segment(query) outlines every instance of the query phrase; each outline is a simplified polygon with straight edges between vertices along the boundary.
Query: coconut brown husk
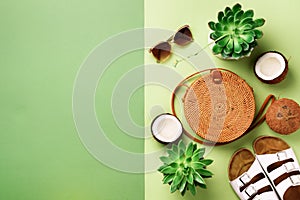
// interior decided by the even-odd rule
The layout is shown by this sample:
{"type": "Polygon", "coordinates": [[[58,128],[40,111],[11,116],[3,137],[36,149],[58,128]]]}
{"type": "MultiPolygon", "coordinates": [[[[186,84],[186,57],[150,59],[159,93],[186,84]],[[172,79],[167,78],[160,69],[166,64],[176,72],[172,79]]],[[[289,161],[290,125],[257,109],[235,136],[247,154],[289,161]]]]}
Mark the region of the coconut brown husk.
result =
{"type": "Polygon", "coordinates": [[[265,83],[270,84],[275,84],[280,82],[284,80],[288,72],[288,61],[283,54],[277,51],[269,51],[265,52],[258,57],[255,62],[254,67],[254,73],[259,80],[265,83]],[[265,80],[258,76],[255,71],[255,66],[258,60],[267,53],[276,53],[282,56],[285,62],[285,68],[282,74],[276,78],[272,80],[265,80]]]}
{"type": "Polygon", "coordinates": [[[292,133],[296,131],[300,128],[300,106],[294,101],[290,99],[282,98],[283,99],[276,100],[269,108],[266,113],[266,121],[269,127],[274,131],[278,133],[283,135],[287,135],[292,133]]]}

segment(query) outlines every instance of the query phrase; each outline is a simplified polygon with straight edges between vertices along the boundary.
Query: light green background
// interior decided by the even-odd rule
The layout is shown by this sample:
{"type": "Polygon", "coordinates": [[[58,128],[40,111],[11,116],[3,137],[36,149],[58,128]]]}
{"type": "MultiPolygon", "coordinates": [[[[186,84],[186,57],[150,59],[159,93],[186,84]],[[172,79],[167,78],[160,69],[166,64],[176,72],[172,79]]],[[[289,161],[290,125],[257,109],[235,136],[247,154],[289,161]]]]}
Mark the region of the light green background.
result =
{"type": "MultiPolygon", "coordinates": [[[[126,30],[143,27],[143,1],[137,0],[130,1],[68,0],[13,0],[9,1],[0,1],[0,64],[1,68],[0,79],[1,108],[0,117],[0,200],[68,200],[121,200],[128,199],[139,200],[144,198],[144,174],[127,174],[113,170],[103,165],[89,154],[79,139],[72,116],[72,98],[73,84],[81,64],[94,48],[107,38],[126,30]]],[[[111,86],[115,84],[119,77],[132,67],[143,64],[143,52],[137,52],[124,59],[113,63],[104,77],[105,85],[99,85],[96,95],[100,92],[103,96],[97,99],[96,109],[99,119],[106,117],[105,125],[110,128],[108,134],[113,142],[124,148],[128,147],[137,152],[143,152],[143,141],[133,141],[128,137],[123,137],[121,141],[117,136],[123,134],[116,126],[111,116],[110,104],[111,86]]],[[[131,108],[134,119],[138,119],[143,119],[143,91],[139,90],[133,97],[131,108]]],[[[143,124],[142,120],[137,121],[143,124]]]]}
{"type": "MultiPolygon", "coordinates": [[[[259,45],[254,51],[251,57],[236,61],[226,61],[218,59],[211,54],[209,49],[205,49],[217,66],[229,69],[235,72],[243,78],[253,87],[258,109],[267,95],[271,93],[279,97],[291,98],[300,103],[300,95],[299,91],[300,81],[298,77],[300,77],[300,60],[298,54],[299,41],[297,40],[299,33],[298,20],[300,16],[299,10],[300,2],[296,0],[279,1],[269,0],[262,1],[258,0],[247,1],[241,0],[240,2],[245,9],[255,9],[255,17],[262,17],[266,19],[266,24],[262,29],[264,33],[264,37],[259,40],[259,45]],[[257,56],[261,53],[270,50],[277,50],[283,53],[289,60],[290,71],[285,81],[276,85],[269,85],[261,83],[255,76],[252,67],[257,56]]],[[[215,161],[210,168],[214,173],[214,177],[207,181],[208,186],[208,190],[198,189],[195,197],[189,194],[183,197],[177,192],[173,194],[169,194],[169,186],[161,184],[162,175],[157,172],[146,174],[145,181],[145,200],[167,199],[171,200],[184,199],[206,199],[213,200],[220,199],[229,200],[238,199],[228,183],[227,172],[227,168],[229,160],[234,151],[241,147],[251,148],[252,143],[254,139],[261,135],[269,135],[281,137],[289,143],[294,149],[299,159],[300,158],[299,131],[289,136],[281,136],[271,131],[265,123],[246,136],[232,143],[222,146],[215,147],[207,156],[215,161]]],[[[227,6],[233,6],[237,1],[224,1],[214,0],[210,1],[196,0],[176,1],[166,0],[162,1],[158,0],[145,0],[145,27],[160,28],[171,30],[175,30],[185,24],[189,24],[196,42],[203,46],[207,45],[208,32],[209,30],[207,24],[210,20],[216,20],[217,12],[224,9],[227,6]]],[[[158,87],[149,86],[145,88],[145,122],[147,126],[151,121],[149,114],[155,104],[156,106],[159,100],[165,108],[165,112],[171,112],[170,107],[170,91],[164,90],[158,87]]],[[[153,140],[150,137],[145,143],[145,153],[157,150],[163,147],[153,140]]],[[[191,73],[187,63],[182,62],[175,70],[183,74],[191,73]]],[[[149,54],[145,54],[145,64],[155,63],[154,59],[149,54]]],[[[168,65],[171,69],[176,58],[174,55],[170,60],[164,64],[168,65]]],[[[163,36],[160,40],[166,40],[163,36]]],[[[206,66],[209,68],[213,66],[206,66]]]]}

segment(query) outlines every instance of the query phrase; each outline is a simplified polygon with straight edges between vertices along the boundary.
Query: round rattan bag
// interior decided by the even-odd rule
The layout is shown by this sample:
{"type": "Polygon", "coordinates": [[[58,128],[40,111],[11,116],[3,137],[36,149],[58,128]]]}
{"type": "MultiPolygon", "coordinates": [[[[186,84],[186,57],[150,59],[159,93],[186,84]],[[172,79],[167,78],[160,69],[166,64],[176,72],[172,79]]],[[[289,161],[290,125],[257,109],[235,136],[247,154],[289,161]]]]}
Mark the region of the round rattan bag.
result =
{"type": "Polygon", "coordinates": [[[241,78],[236,74],[230,71],[221,69],[213,69],[207,74],[201,76],[193,82],[186,92],[183,99],[184,113],[187,122],[195,133],[202,138],[206,140],[218,143],[225,143],[233,141],[245,133],[252,123],[255,113],[255,101],[252,88],[241,78]]]}

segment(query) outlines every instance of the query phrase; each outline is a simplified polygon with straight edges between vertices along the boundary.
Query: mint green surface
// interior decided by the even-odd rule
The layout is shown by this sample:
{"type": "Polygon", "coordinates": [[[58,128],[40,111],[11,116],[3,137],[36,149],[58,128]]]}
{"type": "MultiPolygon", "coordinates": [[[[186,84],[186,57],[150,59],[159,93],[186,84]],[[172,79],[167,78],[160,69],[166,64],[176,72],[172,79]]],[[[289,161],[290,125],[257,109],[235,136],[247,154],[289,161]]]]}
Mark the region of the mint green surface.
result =
{"type": "MultiPolygon", "coordinates": [[[[0,37],[0,64],[1,68],[0,79],[1,108],[0,119],[0,199],[7,200],[55,200],[64,200],[68,199],[77,200],[122,200],[126,199],[139,200],[144,198],[144,176],[140,174],[134,175],[116,171],[105,166],[91,156],[81,142],[77,134],[72,114],[72,98],[73,84],[80,66],[92,49],[109,37],[120,32],[130,29],[143,27],[143,1],[138,0],[130,1],[102,1],[90,0],[86,1],[74,0],[70,1],[62,0],[29,0],[19,1],[0,1],[0,22],[1,26],[0,37]]],[[[110,73],[115,78],[105,78],[105,84],[110,87],[101,87],[105,96],[97,104],[107,104],[112,84],[122,75],[118,72],[124,73],[132,67],[143,63],[143,57],[142,53],[136,53],[123,62],[112,65],[110,73]]],[[[131,99],[135,106],[130,105],[130,110],[134,119],[138,119],[139,123],[143,125],[143,90],[139,90],[131,99]]],[[[115,137],[110,138],[122,148],[130,146],[130,150],[143,153],[143,140],[132,142],[127,136],[121,140],[115,137]]],[[[108,117],[105,124],[116,134],[122,135],[121,131],[116,128],[113,119],[108,117]]],[[[109,116],[111,110],[107,106],[102,113],[97,113],[100,119],[103,115],[109,116]]]]}
{"type": "MultiPolygon", "coordinates": [[[[262,17],[266,19],[266,23],[262,28],[264,34],[263,38],[259,40],[259,46],[255,49],[250,58],[246,58],[238,61],[227,61],[221,60],[212,55],[209,47],[205,50],[214,61],[216,66],[226,68],[233,71],[245,79],[254,90],[257,110],[259,108],[267,95],[272,93],[278,97],[284,97],[293,99],[300,104],[300,95],[299,91],[300,81],[300,60],[298,54],[298,39],[299,26],[297,25],[300,14],[299,12],[300,2],[296,0],[280,1],[265,0],[263,1],[256,0],[251,1],[241,0],[240,2],[244,9],[255,9],[255,17],[262,17]],[[283,82],[276,85],[269,85],[261,83],[255,76],[252,67],[257,56],[261,53],[270,50],[276,50],[282,52],[289,60],[289,64],[290,70],[287,77],[283,82]]],[[[174,200],[185,199],[190,200],[195,199],[200,199],[215,200],[220,199],[229,200],[238,199],[228,183],[227,169],[230,158],[235,151],[243,146],[252,149],[251,145],[254,139],[261,135],[270,135],[282,138],[286,141],[293,147],[297,157],[300,158],[300,131],[288,136],[282,136],[270,130],[266,123],[264,123],[253,131],[239,140],[223,146],[214,147],[207,157],[216,161],[209,167],[215,174],[213,178],[207,181],[208,186],[208,190],[198,189],[195,197],[189,194],[183,197],[177,192],[170,194],[168,185],[163,185],[161,181],[163,177],[157,172],[147,173],[145,179],[145,200],[152,200],[163,199],[174,200]]],[[[195,40],[198,43],[203,47],[207,44],[208,34],[209,29],[207,25],[210,20],[216,20],[218,11],[223,10],[227,6],[232,6],[238,1],[222,1],[214,0],[210,1],[198,0],[176,1],[167,0],[163,1],[157,0],[145,0],[145,27],[160,28],[174,31],[184,24],[189,24],[195,40]]],[[[170,105],[170,100],[171,92],[158,86],[154,87],[145,87],[145,124],[148,126],[152,118],[148,116],[154,106],[159,102],[165,107],[164,112],[171,112],[170,105]]],[[[176,56],[172,56],[164,65],[182,74],[186,75],[193,72],[186,62],[180,63],[175,70],[173,66],[176,56]]],[[[157,142],[150,138],[145,143],[145,152],[152,152],[162,148],[157,142]]],[[[146,52],[145,57],[145,64],[155,63],[154,58],[146,52]]],[[[207,66],[208,69],[215,66],[207,66]]],[[[167,39],[162,36],[161,40],[167,39]]]]}

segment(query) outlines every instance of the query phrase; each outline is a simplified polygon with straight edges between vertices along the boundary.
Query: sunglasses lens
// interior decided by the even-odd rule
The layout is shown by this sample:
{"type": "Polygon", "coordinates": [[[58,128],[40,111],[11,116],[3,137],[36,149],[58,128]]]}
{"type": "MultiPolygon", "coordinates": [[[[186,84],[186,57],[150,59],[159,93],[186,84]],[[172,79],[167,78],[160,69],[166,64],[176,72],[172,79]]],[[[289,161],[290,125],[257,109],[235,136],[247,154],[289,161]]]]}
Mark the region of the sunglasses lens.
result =
{"type": "Polygon", "coordinates": [[[158,44],[155,47],[150,50],[150,51],[153,55],[156,58],[157,62],[162,62],[164,61],[170,56],[171,52],[171,45],[167,42],[162,42],[158,44]]]}
{"type": "Polygon", "coordinates": [[[179,45],[183,46],[188,44],[189,43],[193,41],[193,37],[191,32],[189,28],[189,26],[185,26],[178,30],[179,31],[175,34],[174,38],[174,42],[179,45]]]}

